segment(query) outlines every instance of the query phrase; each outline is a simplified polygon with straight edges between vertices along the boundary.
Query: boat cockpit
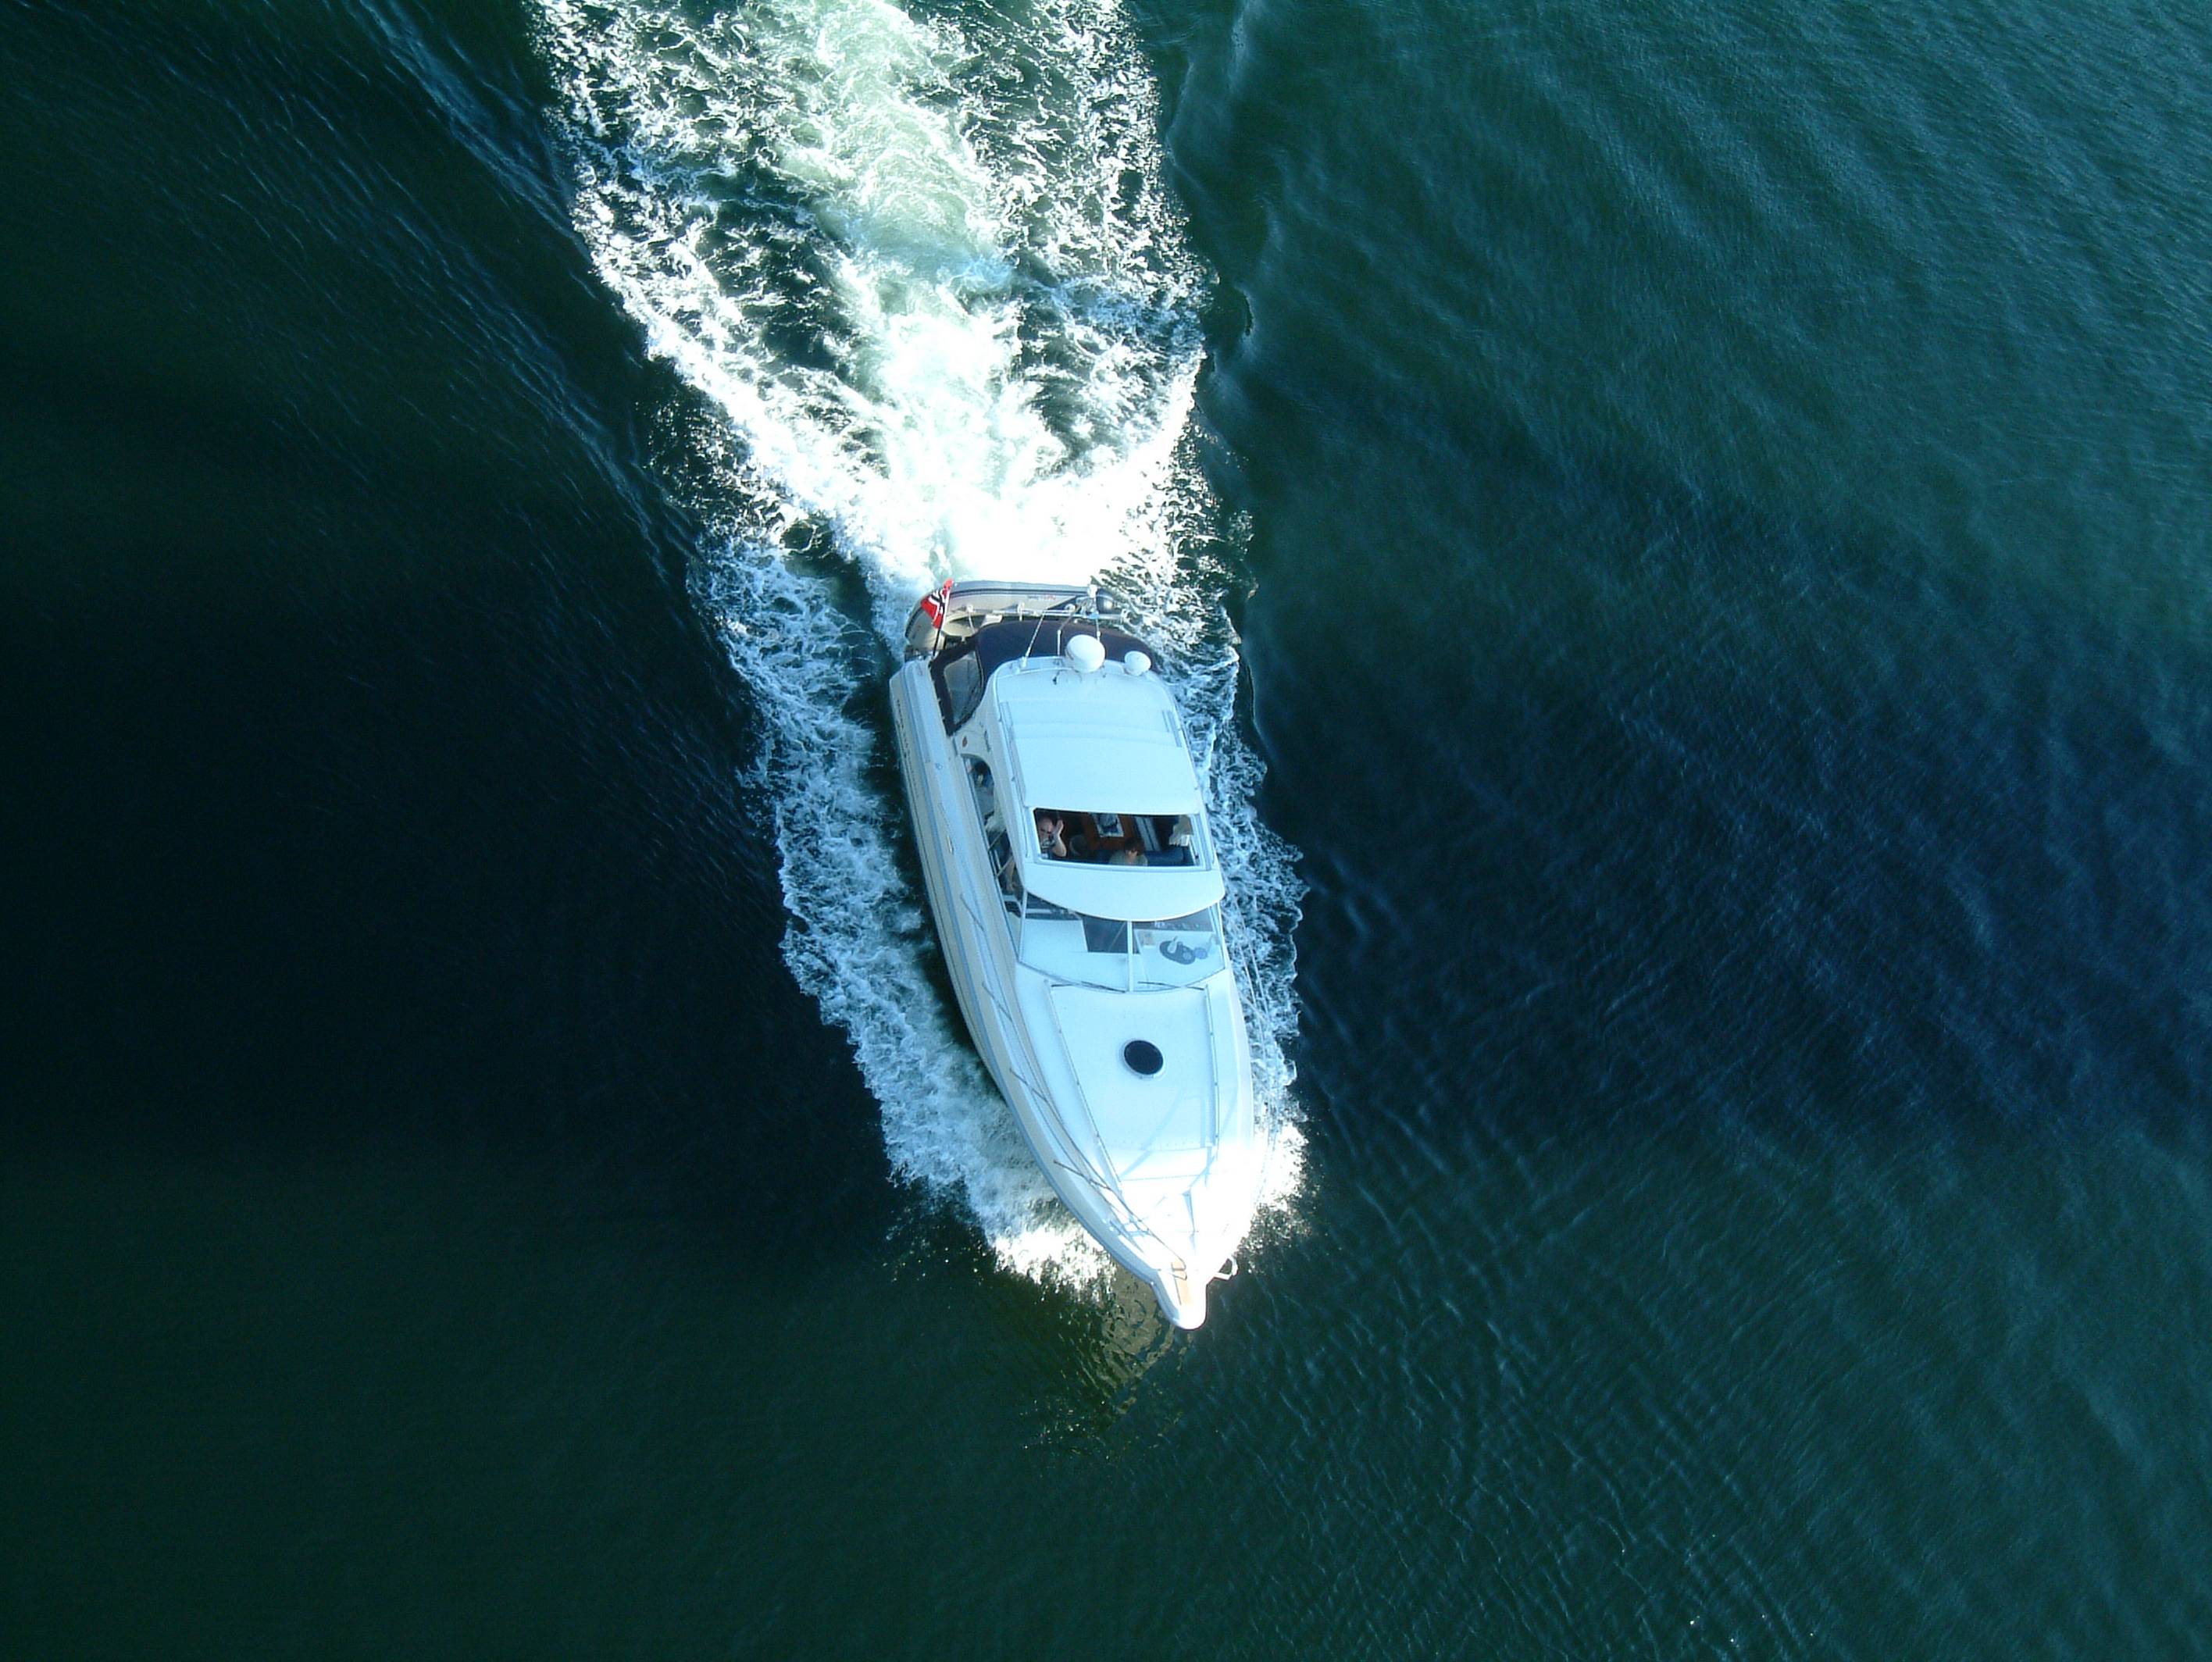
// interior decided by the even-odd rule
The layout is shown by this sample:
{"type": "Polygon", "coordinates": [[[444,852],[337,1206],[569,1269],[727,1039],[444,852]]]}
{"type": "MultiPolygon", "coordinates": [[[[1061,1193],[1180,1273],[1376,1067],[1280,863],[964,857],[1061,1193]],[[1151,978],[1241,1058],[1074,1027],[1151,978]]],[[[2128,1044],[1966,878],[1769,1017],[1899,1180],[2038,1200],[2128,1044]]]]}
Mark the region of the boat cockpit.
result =
{"type": "MultiPolygon", "coordinates": [[[[1028,888],[987,766],[972,759],[967,769],[976,810],[981,819],[1006,927],[1014,938],[1018,961],[1060,980],[1122,992],[1190,986],[1218,974],[1225,965],[1218,906],[1161,919],[1109,918],[1092,914],[1048,900],[1028,888]]],[[[1192,815],[1144,815],[1039,810],[1030,812],[1039,855],[1048,860],[1120,866],[1158,865],[1188,867],[1201,863],[1201,822],[1192,815]],[[1057,847],[1043,829],[1048,822],[1057,829],[1057,847]]]]}
{"type": "Polygon", "coordinates": [[[1032,811],[1041,854],[1048,858],[1095,864],[1146,866],[1188,866],[1194,864],[1194,822],[1190,816],[1093,813],[1041,808],[1032,811]]]}

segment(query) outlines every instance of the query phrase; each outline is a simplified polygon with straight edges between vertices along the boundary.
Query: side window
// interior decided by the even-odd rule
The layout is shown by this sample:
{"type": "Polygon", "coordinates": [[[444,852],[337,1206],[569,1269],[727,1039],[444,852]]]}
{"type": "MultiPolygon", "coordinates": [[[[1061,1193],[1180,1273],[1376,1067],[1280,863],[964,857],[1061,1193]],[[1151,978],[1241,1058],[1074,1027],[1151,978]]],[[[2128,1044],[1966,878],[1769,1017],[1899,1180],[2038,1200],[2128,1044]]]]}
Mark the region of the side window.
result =
{"type": "Polygon", "coordinates": [[[988,857],[1009,916],[1009,927],[1013,927],[1020,914],[1023,894],[1013,851],[998,805],[995,781],[988,765],[979,759],[969,758],[966,765],[971,794],[985,836],[988,857]]]}
{"type": "Polygon", "coordinates": [[[968,722],[980,701],[983,680],[980,657],[972,651],[945,665],[943,677],[951,715],[951,730],[956,730],[968,722]]]}
{"type": "Polygon", "coordinates": [[[967,766],[971,791],[979,818],[987,834],[1001,829],[996,799],[995,783],[988,766],[980,760],[969,758],[967,766]]]}

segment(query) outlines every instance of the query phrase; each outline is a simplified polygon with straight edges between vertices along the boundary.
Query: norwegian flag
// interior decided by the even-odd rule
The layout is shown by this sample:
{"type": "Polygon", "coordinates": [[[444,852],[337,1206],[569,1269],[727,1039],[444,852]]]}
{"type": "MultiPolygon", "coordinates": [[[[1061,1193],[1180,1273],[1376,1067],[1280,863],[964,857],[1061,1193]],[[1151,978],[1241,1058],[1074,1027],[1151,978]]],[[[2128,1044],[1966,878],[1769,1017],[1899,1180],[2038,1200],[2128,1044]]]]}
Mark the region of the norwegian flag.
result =
{"type": "Polygon", "coordinates": [[[945,617],[951,595],[954,585],[949,579],[939,590],[923,598],[920,604],[920,610],[933,628],[941,628],[945,617]]]}

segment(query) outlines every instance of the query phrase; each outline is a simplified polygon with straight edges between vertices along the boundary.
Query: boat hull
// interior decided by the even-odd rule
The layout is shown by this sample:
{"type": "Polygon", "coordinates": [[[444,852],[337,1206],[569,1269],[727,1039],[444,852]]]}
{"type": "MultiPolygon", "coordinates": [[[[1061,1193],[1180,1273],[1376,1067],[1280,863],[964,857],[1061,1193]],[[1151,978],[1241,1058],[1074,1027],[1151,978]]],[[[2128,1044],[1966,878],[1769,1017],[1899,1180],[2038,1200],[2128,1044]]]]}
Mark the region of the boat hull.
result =
{"type": "MultiPolygon", "coordinates": [[[[945,728],[926,662],[908,663],[891,680],[893,727],[929,904],[957,1000],[974,1045],[1049,1185],[1091,1234],[1118,1261],[1152,1287],[1170,1321],[1194,1328],[1205,1319],[1206,1288],[1249,1224],[1249,1208],[1231,1217],[1216,1254],[1202,1237],[1176,1243],[1147,1226],[1111,1183],[1098,1182],[1099,1145],[1085,1135],[1081,1087],[1047,1019],[1042,1046],[1033,1011],[1049,1005],[1049,984],[1018,961],[1004,917],[981,824],[969,804],[959,757],[945,728]]],[[[1198,991],[1219,1030],[1218,1069],[1243,1093],[1234,1107],[1249,1120],[1249,1089],[1241,1013],[1224,974],[1218,987],[1198,991]]],[[[1109,996],[1140,999],[1169,995],[1134,993],[1109,996]]]]}

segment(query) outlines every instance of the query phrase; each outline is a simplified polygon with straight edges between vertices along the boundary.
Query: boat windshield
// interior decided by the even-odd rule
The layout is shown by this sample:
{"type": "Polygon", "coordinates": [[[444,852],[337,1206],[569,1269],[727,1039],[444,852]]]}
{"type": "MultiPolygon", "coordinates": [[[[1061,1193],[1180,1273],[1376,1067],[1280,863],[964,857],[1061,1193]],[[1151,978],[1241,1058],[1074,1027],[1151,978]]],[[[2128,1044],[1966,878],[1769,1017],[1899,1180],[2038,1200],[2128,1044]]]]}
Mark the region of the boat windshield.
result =
{"type": "Polygon", "coordinates": [[[1207,862],[1194,816],[1077,811],[1040,807],[1033,811],[1040,849],[1045,858],[1080,863],[1159,866],[1205,865],[1207,862]]]}
{"type": "Polygon", "coordinates": [[[1019,961],[1057,980],[1118,991],[1148,991],[1194,986],[1220,972],[1226,961],[1216,907],[1172,919],[1135,922],[1103,919],[1060,907],[1029,893],[1022,897],[1017,928],[1019,961]]]}

